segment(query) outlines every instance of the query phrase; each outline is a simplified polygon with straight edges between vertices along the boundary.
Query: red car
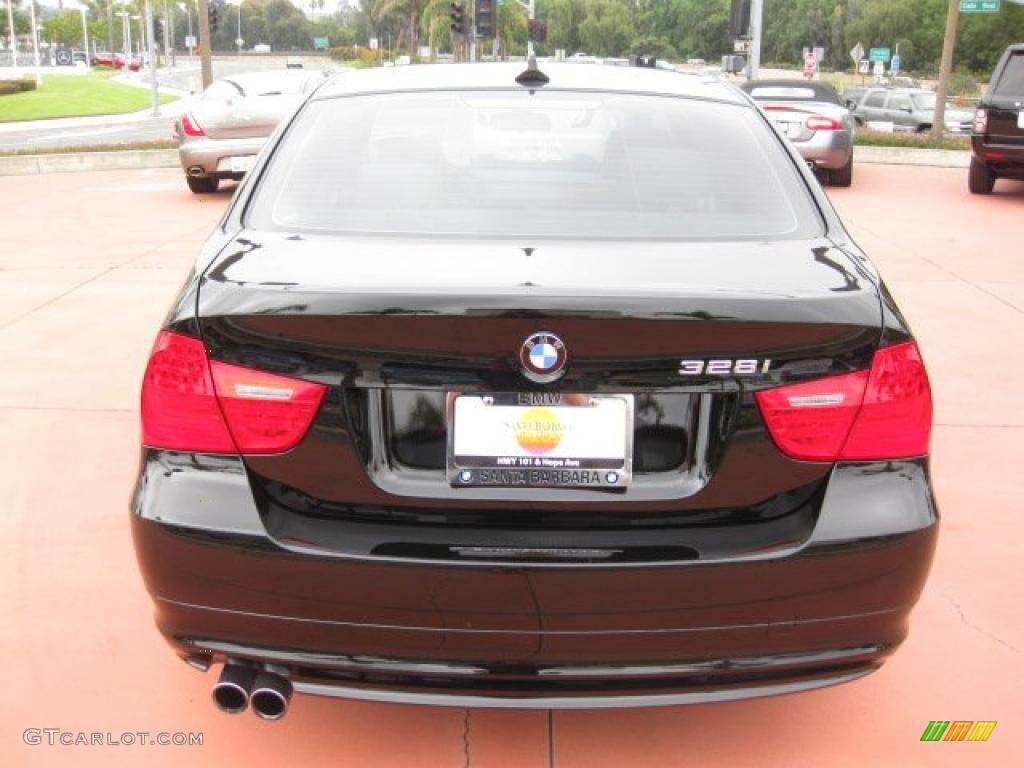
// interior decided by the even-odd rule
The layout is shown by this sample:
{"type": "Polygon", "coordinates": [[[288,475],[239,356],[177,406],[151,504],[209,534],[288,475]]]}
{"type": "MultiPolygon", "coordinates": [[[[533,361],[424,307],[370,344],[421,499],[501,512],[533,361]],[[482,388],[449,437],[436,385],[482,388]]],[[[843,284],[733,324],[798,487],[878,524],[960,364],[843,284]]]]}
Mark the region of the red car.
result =
{"type": "MultiPolygon", "coordinates": [[[[118,54],[107,52],[98,52],[92,57],[91,62],[93,66],[103,66],[118,69],[123,69],[125,65],[125,58],[123,54],[118,54]]],[[[133,56],[128,64],[129,71],[139,71],[142,67],[142,62],[140,58],[133,56]]]]}

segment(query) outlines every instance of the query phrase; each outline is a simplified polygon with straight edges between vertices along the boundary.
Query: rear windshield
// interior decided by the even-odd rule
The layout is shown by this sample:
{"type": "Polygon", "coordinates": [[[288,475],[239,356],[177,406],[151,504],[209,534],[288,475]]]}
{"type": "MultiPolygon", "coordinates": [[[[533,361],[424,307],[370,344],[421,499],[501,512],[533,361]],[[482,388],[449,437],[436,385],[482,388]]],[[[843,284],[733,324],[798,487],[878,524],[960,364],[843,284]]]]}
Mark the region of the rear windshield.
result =
{"type": "Polygon", "coordinates": [[[1024,98],[1024,53],[1016,53],[1010,56],[994,88],[993,93],[1000,96],[1009,96],[1017,98],[1024,98]]]}
{"type": "Polygon", "coordinates": [[[749,107],[666,97],[521,90],[514,91],[401,93],[341,97],[308,103],[276,151],[249,207],[247,224],[258,229],[369,234],[507,237],[666,239],[782,238],[820,235],[822,224],[801,177],[762,118],[749,107]]]}
{"type": "Polygon", "coordinates": [[[755,81],[739,86],[757,100],[788,101],[815,101],[841,105],[841,101],[837,92],[829,84],[818,82],[784,81],[755,81]]]}

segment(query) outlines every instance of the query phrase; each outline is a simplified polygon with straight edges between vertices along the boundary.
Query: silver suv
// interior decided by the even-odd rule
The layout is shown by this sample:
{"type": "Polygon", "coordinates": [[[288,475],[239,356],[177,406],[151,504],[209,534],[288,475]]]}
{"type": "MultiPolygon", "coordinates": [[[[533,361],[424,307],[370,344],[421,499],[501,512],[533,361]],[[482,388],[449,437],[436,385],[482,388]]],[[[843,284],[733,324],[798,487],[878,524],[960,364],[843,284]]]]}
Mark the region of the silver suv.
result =
{"type": "MultiPolygon", "coordinates": [[[[936,99],[936,93],[925,89],[909,88],[892,89],[888,88],[870,88],[863,93],[852,111],[858,126],[862,126],[871,121],[892,122],[897,130],[908,130],[918,132],[930,131],[933,121],[936,99]]],[[[944,122],[946,131],[957,133],[970,133],[974,112],[947,105],[944,122]]]]}

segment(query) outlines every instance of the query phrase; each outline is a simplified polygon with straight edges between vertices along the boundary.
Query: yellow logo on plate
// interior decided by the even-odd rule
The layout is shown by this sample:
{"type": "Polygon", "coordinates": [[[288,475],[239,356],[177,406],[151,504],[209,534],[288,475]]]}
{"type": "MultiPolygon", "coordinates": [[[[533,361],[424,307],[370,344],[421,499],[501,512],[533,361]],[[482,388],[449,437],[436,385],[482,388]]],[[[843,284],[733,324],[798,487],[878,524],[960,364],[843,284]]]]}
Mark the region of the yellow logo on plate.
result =
{"type": "Polygon", "coordinates": [[[521,447],[529,453],[535,455],[543,455],[555,449],[559,444],[566,427],[561,422],[555,412],[547,408],[528,408],[513,425],[517,441],[521,447]]]}

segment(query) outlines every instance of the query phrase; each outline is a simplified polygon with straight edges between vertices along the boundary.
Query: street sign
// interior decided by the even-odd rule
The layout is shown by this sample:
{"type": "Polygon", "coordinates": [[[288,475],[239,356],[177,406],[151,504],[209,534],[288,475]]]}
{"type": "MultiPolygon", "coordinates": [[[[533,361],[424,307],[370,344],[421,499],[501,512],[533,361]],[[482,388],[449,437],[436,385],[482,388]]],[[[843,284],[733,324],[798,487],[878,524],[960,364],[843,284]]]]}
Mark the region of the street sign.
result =
{"type": "Polygon", "coordinates": [[[734,41],[734,53],[750,53],[752,44],[752,40],[739,38],[734,41]]]}
{"type": "Polygon", "coordinates": [[[315,37],[313,41],[315,50],[327,50],[329,47],[329,38],[325,36],[321,37],[315,37]]]}
{"type": "Polygon", "coordinates": [[[874,64],[873,74],[877,77],[882,77],[885,71],[884,62],[880,61],[876,61],[874,64]]]}
{"type": "Polygon", "coordinates": [[[891,72],[895,74],[899,72],[901,68],[901,57],[898,55],[894,55],[891,60],[890,64],[890,68],[891,72]]]}
{"type": "Polygon", "coordinates": [[[959,7],[961,13],[997,13],[1000,9],[1000,0],[960,0],[959,7]]]}
{"type": "Polygon", "coordinates": [[[873,62],[888,62],[891,57],[891,48],[871,48],[869,52],[869,60],[873,62]]]}
{"type": "Polygon", "coordinates": [[[859,74],[867,74],[870,72],[870,68],[871,62],[867,59],[861,59],[858,64],[858,70],[859,74]]]}
{"type": "Polygon", "coordinates": [[[813,51],[807,51],[804,55],[804,61],[803,74],[805,79],[814,79],[818,65],[817,59],[813,51]]]}
{"type": "Polygon", "coordinates": [[[188,48],[195,48],[197,44],[196,36],[192,35],[186,35],[185,40],[185,46],[188,48]]]}
{"type": "Polygon", "coordinates": [[[865,50],[862,44],[858,42],[849,53],[855,65],[858,65],[860,61],[864,58],[865,50]]]}

